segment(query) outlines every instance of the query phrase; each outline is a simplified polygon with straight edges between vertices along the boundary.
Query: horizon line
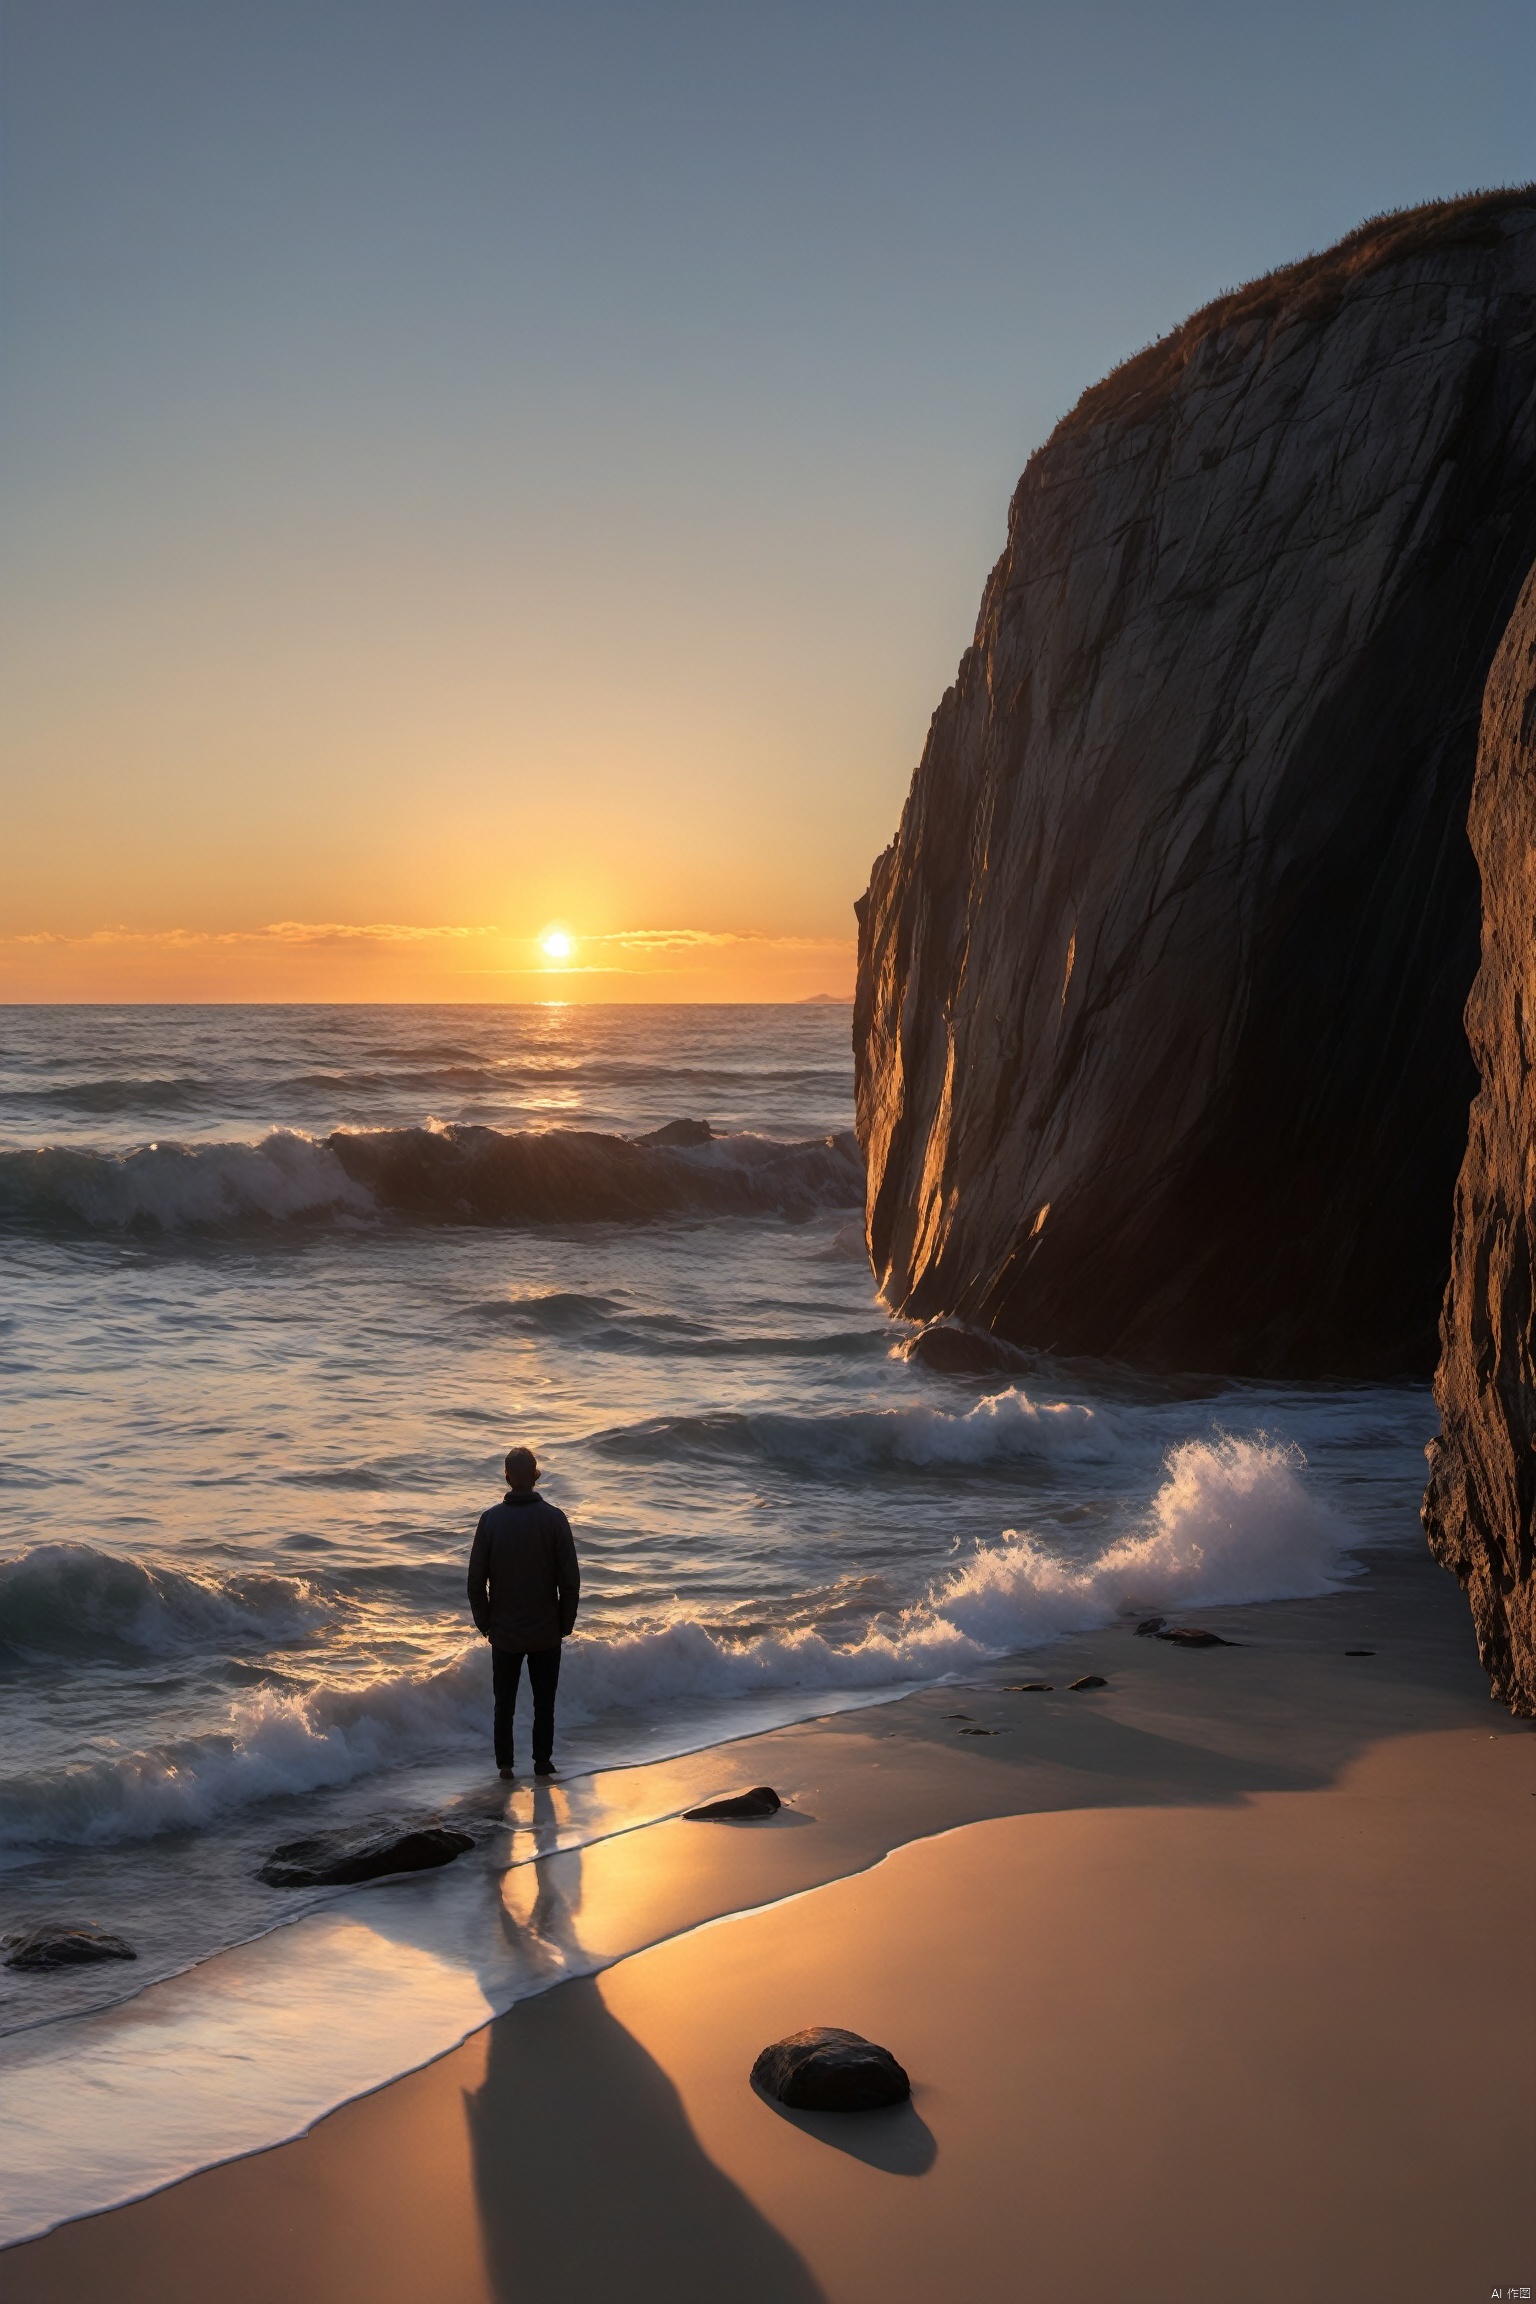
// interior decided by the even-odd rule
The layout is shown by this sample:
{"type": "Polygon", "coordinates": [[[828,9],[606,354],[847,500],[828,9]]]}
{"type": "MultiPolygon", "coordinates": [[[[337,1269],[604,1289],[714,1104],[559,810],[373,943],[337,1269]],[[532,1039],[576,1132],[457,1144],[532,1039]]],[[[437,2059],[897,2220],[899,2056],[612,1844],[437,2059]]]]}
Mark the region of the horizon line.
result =
{"type": "Polygon", "coordinates": [[[463,1007],[510,1008],[538,1007],[575,1008],[633,1008],[657,1006],[748,1007],[854,1006],[855,995],[820,993],[776,999],[699,999],[678,997],[652,1000],[510,999],[291,999],[151,999],[62,998],[0,999],[0,1011],[28,1008],[334,1008],[463,1007]]]}

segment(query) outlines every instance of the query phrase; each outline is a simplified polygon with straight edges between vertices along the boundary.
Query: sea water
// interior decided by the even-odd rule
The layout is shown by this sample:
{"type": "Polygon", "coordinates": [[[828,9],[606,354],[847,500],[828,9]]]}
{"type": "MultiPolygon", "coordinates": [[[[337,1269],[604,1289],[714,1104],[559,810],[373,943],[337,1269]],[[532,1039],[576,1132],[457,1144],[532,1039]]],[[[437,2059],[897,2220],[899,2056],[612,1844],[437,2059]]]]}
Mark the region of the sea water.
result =
{"type": "MultiPolygon", "coordinates": [[[[278,2133],[423,2055],[561,1965],[458,1961],[478,1889],[385,1891],[426,1969],[390,1969],[399,2006],[355,2076],[315,2081],[323,2050],[242,2094],[244,2124],[219,2130],[194,2052],[260,2061],[303,1971],[368,1976],[367,1959],[337,1952],[358,1900],[265,1885],[260,1864],[284,1840],[374,1818],[487,1814],[490,1661],[466,1614],[464,1560],[509,1444],[532,1445],[583,1556],[582,1618],[561,1670],[559,1761],[574,1792],[536,1843],[546,1854],[613,1826],[590,1771],[705,1748],[751,1729],[881,1698],[1129,1611],[1312,1594],[1338,1583],[1364,1544],[1413,1540],[1431,1407],[1424,1389],[1148,1383],[1115,1370],[1040,1360],[1011,1377],[938,1377],[901,1356],[909,1330],[880,1304],[864,1250],[847,1007],[54,1008],[0,1010],[0,1338],[7,1397],[0,1484],[0,1933],[52,1918],[95,1920],[132,1940],[139,1959],[41,1975],[0,1969],[0,2130],[34,2137],[25,2200],[0,2203],[0,2239],[278,2133]],[[80,2102],[112,2100],[113,2149],[136,2128],[129,2172],[84,2183],[80,2102]],[[261,2026],[233,2046],[218,1954],[243,1943],[261,2026]],[[151,2148],[156,2056],[181,2123],[151,2148]],[[635,1144],[676,1119],[708,1122],[708,1141],[635,1144]],[[142,1994],[134,2022],[100,2012],[142,1994]],[[62,2125],[47,2163],[48,2104],[62,2125]]],[[[478,1878],[516,1858],[505,1838],[480,1854],[478,1878]]]]}

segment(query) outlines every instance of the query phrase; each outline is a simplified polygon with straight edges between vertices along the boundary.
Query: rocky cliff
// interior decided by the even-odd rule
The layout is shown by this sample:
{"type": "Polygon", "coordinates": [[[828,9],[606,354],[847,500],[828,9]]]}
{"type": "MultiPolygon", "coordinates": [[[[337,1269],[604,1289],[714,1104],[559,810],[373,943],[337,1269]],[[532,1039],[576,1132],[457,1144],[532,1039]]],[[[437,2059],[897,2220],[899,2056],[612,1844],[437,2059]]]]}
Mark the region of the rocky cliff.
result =
{"type": "Polygon", "coordinates": [[[1536,575],[1527,582],[1488,681],[1469,828],[1483,883],[1482,960],[1467,1007],[1466,1025],[1481,1080],[1456,1193],[1451,1272],[1442,1318],[1442,1355],[1436,1381],[1442,1433],[1431,1449],[1424,1517],[1432,1549],[1469,1592],[1483,1661],[1497,1696],[1522,1714],[1536,1715],[1536,1558],[1533,1554],[1533,1509],[1536,1505],[1536,988],[1536,575]]]}
{"type": "Polygon", "coordinates": [[[1536,188],[1428,207],[1368,224],[1335,248],[1223,298],[1091,389],[1024,470],[972,644],[936,714],[898,831],[862,902],[855,1044],[871,1255],[890,1305],[914,1317],[949,1316],[1022,1344],[1212,1370],[1349,1374],[1430,1366],[1472,1076],[1460,1015],[1477,962],[1478,886],[1464,831],[1483,681],[1536,543],[1536,188]]]}

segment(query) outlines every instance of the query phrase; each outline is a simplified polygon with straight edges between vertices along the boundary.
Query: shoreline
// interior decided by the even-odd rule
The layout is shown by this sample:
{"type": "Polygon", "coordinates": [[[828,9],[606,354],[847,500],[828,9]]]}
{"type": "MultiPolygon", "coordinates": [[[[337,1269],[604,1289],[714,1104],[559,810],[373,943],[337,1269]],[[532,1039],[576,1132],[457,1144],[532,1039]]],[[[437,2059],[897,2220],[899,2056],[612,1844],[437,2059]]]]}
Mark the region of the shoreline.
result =
{"type": "MultiPolygon", "coordinates": [[[[769,1826],[706,1827],[673,1820],[616,1828],[612,1836],[520,1866],[493,1881],[501,1937],[546,1965],[510,2015],[473,2016],[413,2060],[416,2069],[349,2092],[338,2108],[280,2144],[260,2137],[230,2156],[103,2213],[75,2212],[41,2238],[19,2239],[0,2255],[8,2297],[64,2295],[48,2266],[71,2263],[76,2296],[89,2293],[91,2249],[146,2247],[160,2295],[197,2294],[169,2284],[162,2251],[209,2186],[258,2196],[288,2154],[317,2167],[336,2147],[326,2140],[460,2058],[481,2056],[522,2011],[608,1995],[611,1979],[667,1957],[687,1964],[712,1928],[753,1920],[788,1941],[803,1932],[807,1901],[881,1872],[901,1850],[921,1866],[944,1837],[1023,1818],[1037,1835],[1051,1816],[1244,1812],[1272,1797],[1325,1797],[1376,1749],[1446,1736],[1536,1752],[1525,1729],[1489,1706],[1460,1594],[1421,1554],[1368,1553],[1363,1575],[1325,1599],[1202,1610],[1200,1619],[1242,1646],[1189,1653],[1117,1629],[1071,1636],[958,1683],[709,1748],[686,1764],[692,1798],[753,1781],[775,1781],[792,1806],[769,1826]],[[1106,1673],[1106,1690],[1070,1694],[1065,1681],[1094,1667],[1106,1673]],[[1036,1676],[1054,1680],[1054,1695],[1011,1694],[1006,1681],[1036,1676]],[[1369,1633],[1375,1656],[1344,1658],[1369,1633]]],[[[404,1983],[413,1948],[397,1929],[382,1969],[359,1965],[360,1939],[339,1947],[335,1973],[364,1981],[342,2018],[356,2024],[392,1974],[404,1983]]],[[[377,1953],[389,1889],[366,1895],[377,1953]]],[[[66,2115],[59,2140],[88,2159],[91,2142],[66,2115]]],[[[682,1763],[614,1773],[634,1781],[682,1763]]],[[[271,2270],[272,2292],[300,2277],[271,2270]]],[[[184,2087],[190,2075],[180,2039],[177,2069],[184,2087]]],[[[843,2021],[813,2010],[802,2021],[843,2021]]]]}

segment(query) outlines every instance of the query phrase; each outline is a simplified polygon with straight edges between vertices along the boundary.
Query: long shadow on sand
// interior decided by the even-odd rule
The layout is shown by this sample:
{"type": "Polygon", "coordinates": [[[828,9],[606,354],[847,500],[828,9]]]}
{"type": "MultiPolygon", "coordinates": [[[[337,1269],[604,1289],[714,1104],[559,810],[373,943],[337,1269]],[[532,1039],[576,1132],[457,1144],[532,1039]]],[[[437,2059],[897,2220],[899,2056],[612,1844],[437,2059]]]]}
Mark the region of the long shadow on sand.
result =
{"type": "Polygon", "coordinates": [[[465,2100],[488,2281],[498,2304],[587,2304],[598,2296],[635,2304],[825,2304],[824,2292],[799,2255],[699,2147],[676,2090],[659,2065],[609,2013],[593,1980],[574,1980],[549,1995],[522,2003],[490,2028],[486,2080],[465,2100]],[[578,2200],[574,2215],[555,2204],[578,2200]]]}

